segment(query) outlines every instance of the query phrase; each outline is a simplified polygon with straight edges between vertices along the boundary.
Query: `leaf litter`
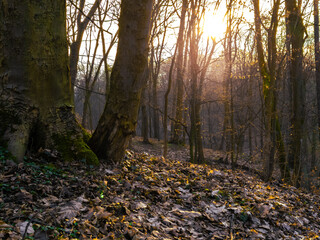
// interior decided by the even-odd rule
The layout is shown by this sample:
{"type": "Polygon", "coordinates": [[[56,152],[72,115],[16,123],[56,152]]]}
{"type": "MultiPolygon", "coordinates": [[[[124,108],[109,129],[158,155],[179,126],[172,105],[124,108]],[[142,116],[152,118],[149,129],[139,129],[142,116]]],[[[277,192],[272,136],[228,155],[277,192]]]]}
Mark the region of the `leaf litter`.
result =
{"type": "Polygon", "coordinates": [[[120,165],[102,165],[98,167],[86,166],[82,163],[63,163],[57,158],[46,159],[42,156],[30,157],[18,165],[3,159],[0,164],[0,239],[125,239],[285,239],[318,239],[320,234],[320,197],[278,182],[264,183],[257,177],[244,171],[233,171],[212,165],[199,165],[191,164],[184,160],[165,159],[159,156],[131,151],[127,151],[126,158],[120,165]]]}

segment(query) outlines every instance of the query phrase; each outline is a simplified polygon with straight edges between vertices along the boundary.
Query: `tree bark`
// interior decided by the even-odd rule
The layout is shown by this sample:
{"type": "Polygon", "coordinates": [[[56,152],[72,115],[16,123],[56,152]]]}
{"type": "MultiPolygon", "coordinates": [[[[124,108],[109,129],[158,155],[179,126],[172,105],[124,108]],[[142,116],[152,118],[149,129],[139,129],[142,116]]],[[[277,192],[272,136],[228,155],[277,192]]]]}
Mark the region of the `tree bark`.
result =
{"type": "Polygon", "coordinates": [[[164,140],[163,157],[165,158],[167,157],[168,147],[168,132],[167,130],[168,126],[167,122],[168,118],[168,107],[169,95],[171,90],[172,80],[173,70],[175,62],[177,47],[176,47],[175,51],[170,67],[169,73],[167,91],[166,89],[164,100],[165,100],[164,107],[164,118],[163,122],[164,132],[164,140]]]}
{"type": "Polygon", "coordinates": [[[305,103],[305,81],[303,71],[303,50],[305,29],[299,6],[295,0],[286,0],[286,9],[288,17],[288,30],[290,38],[291,49],[291,56],[290,77],[292,85],[292,137],[290,149],[293,154],[293,177],[292,181],[295,186],[299,186],[301,178],[301,164],[302,144],[301,144],[304,134],[304,125],[305,103]]]}
{"type": "Polygon", "coordinates": [[[142,92],[141,101],[141,106],[140,106],[142,117],[142,125],[141,127],[142,131],[143,143],[150,144],[149,137],[149,129],[148,118],[147,107],[146,102],[147,104],[146,88],[143,88],[142,92]]]}
{"type": "Polygon", "coordinates": [[[82,129],[76,120],[72,110],[73,101],[68,66],[68,55],[66,35],[66,4],[64,0],[49,1],[45,0],[36,1],[20,0],[0,1],[0,78],[1,82],[0,93],[0,137],[1,145],[5,145],[20,162],[28,149],[37,151],[40,147],[59,150],[65,160],[86,159],[89,164],[98,163],[98,159],[84,142],[82,129]]]}
{"type": "MultiPolygon", "coordinates": [[[[190,160],[192,163],[196,163],[200,164],[205,162],[204,153],[203,154],[202,131],[201,106],[201,102],[203,91],[203,85],[207,71],[209,65],[214,52],[215,46],[216,44],[213,38],[211,49],[210,50],[209,43],[209,39],[207,40],[207,44],[204,55],[203,55],[201,60],[199,60],[199,42],[201,35],[198,31],[199,18],[200,17],[196,15],[201,11],[201,1],[196,1],[191,3],[191,16],[189,29],[190,33],[190,88],[190,122],[191,126],[189,138],[190,152],[190,160]]],[[[204,13],[204,7],[201,12],[204,13]]]]}
{"type": "Polygon", "coordinates": [[[263,83],[264,110],[265,124],[265,134],[263,150],[264,154],[264,180],[268,181],[271,179],[274,168],[274,157],[277,149],[278,151],[279,163],[282,179],[287,180],[289,177],[283,140],[278,117],[276,110],[276,68],[277,49],[276,46],[276,38],[278,23],[278,14],[280,2],[279,0],[275,1],[272,12],[270,26],[268,29],[268,59],[266,64],[263,50],[262,41],[259,4],[259,0],[254,0],[255,25],[256,31],[256,38],[259,68],[263,83]]]}
{"type": "Polygon", "coordinates": [[[231,2],[228,3],[227,20],[227,26],[225,38],[224,43],[224,49],[225,53],[224,56],[225,63],[224,76],[224,107],[225,114],[224,115],[224,134],[226,143],[226,147],[227,155],[228,157],[230,155],[232,167],[233,169],[235,165],[234,158],[235,149],[234,138],[235,138],[233,110],[233,95],[232,90],[233,92],[232,79],[232,39],[233,37],[231,29],[232,27],[232,15],[231,2]]]}
{"type": "Polygon", "coordinates": [[[320,126],[320,54],[319,35],[319,2],[318,0],[314,0],[314,38],[315,58],[315,67],[316,67],[315,72],[317,91],[317,100],[318,120],[318,129],[319,139],[320,137],[320,130],[319,132],[320,126]]]}
{"type": "MultiPolygon", "coordinates": [[[[160,140],[160,129],[159,112],[158,107],[159,109],[158,100],[158,94],[157,90],[158,82],[157,84],[158,78],[158,72],[159,74],[158,67],[156,67],[155,73],[154,70],[154,48],[152,45],[151,55],[150,66],[150,70],[151,74],[150,74],[152,81],[152,95],[153,115],[153,122],[154,138],[160,140]]],[[[160,65],[160,62],[157,64],[160,65]]]]}
{"type": "Polygon", "coordinates": [[[176,59],[177,71],[176,81],[177,83],[177,91],[176,104],[175,121],[173,129],[173,137],[171,142],[175,143],[176,144],[181,144],[184,142],[182,136],[183,129],[182,128],[181,124],[183,120],[182,116],[183,110],[183,101],[184,89],[183,82],[184,72],[183,63],[184,43],[185,21],[187,6],[188,8],[188,2],[187,0],[183,0],[183,4],[182,6],[180,24],[178,37],[177,42],[178,46],[177,61],[176,59]]]}
{"type": "Polygon", "coordinates": [[[111,76],[111,88],[105,108],[97,127],[90,140],[89,145],[100,159],[104,159],[109,162],[120,162],[124,155],[130,139],[135,130],[137,122],[138,111],[140,103],[141,91],[147,80],[147,74],[146,74],[148,47],[149,27],[153,0],[138,0],[134,1],[128,0],[123,0],[121,4],[121,10],[119,24],[119,40],[117,53],[111,76]]]}

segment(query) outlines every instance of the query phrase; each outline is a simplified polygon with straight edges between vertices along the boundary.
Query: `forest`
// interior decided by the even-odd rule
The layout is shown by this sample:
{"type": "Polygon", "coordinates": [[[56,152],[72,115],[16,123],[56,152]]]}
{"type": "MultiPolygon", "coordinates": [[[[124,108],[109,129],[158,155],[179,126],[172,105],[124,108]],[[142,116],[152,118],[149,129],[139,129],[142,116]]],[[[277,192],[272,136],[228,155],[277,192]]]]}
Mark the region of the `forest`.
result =
{"type": "Polygon", "coordinates": [[[319,0],[53,0],[0,0],[0,239],[293,239],[320,239],[320,83],[319,0]]]}

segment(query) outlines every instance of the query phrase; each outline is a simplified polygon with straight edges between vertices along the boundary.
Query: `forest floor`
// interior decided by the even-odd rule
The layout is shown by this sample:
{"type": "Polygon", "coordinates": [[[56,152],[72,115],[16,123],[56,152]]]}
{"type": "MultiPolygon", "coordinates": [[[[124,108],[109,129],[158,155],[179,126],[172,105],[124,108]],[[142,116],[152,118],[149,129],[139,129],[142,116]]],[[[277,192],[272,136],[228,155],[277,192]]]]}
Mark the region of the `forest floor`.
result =
{"type": "Polygon", "coordinates": [[[28,156],[23,163],[15,164],[4,150],[0,148],[0,239],[150,239],[306,239],[320,239],[320,197],[278,182],[264,183],[252,171],[242,170],[233,171],[223,164],[216,164],[221,153],[206,150],[208,162],[205,166],[187,163],[188,153],[185,147],[170,145],[168,160],[161,157],[161,143],[155,141],[151,144],[142,144],[139,139],[135,139],[123,162],[117,165],[108,165],[102,164],[98,167],[87,166],[83,163],[62,163],[55,151],[43,150],[35,156],[28,156]]]}

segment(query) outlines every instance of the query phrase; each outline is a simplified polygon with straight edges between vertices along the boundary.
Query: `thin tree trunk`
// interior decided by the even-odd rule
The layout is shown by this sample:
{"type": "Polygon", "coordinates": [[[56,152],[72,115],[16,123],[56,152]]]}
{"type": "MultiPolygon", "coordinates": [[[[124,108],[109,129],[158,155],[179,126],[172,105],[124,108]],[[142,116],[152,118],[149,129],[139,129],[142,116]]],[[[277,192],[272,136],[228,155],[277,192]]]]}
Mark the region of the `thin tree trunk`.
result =
{"type": "Polygon", "coordinates": [[[163,157],[165,158],[167,157],[168,147],[168,134],[167,125],[168,113],[168,100],[171,89],[172,81],[173,69],[175,62],[177,48],[176,46],[175,52],[173,56],[169,72],[168,84],[167,89],[165,94],[164,113],[163,125],[164,129],[164,140],[163,157]]]}
{"type": "Polygon", "coordinates": [[[142,131],[143,143],[147,143],[148,144],[150,143],[149,138],[149,131],[148,118],[146,102],[147,101],[146,96],[146,88],[143,88],[142,93],[141,105],[142,121],[142,131]]]}
{"type": "Polygon", "coordinates": [[[182,118],[183,108],[183,102],[184,88],[183,84],[184,72],[183,64],[184,42],[185,22],[186,12],[188,4],[188,0],[183,0],[183,3],[181,12],[180,25],[178,37],[177,41],[178,47],[177,59],[176,63],[177,67],[177,75],[176,79],[177,83],[176,107],[175,120],[173,131],[173,135],[172,142],[178,144],[179,144],[183,143],[182,138],[182,134],[183,130],[181,124],[183,120],[182,118]]]}
{"type": "Polygon", "coordinates": [[[320,130],[319,132],[320,126],[320,54],[319,35],[319,2],[318,0],[314,0],[314,38],[315,58],[315,67],[316,67],[315,72],[317,91],[317,100],[318,120],[318,128],[319,140],[320,138],[320,130]]]}
{"type": "Polygon", "coordinates": [[[157,74],[153,72],[154,66],[154,48],[152,45],[151,54],[151,58],[150,63],[152,83],[152,96],[153,114],[153,122],[154,138],[160,140],[160,126],[158,106],[158,97],[157,88],[158,74],[157,74]]]}
{"type": "Polygon", "coordinates": [[[90,10],[86,16],[84,18],[83,13],[85,4],[85,0],[81,0],[81,2],[78,10],[77,21],[77,34],[75,42],[71,43],[70,48],[70,70],[71,82],[73,86],[76,82],[79,57],[80,47],[81,47],[83,35],[91,19],[98,8],[101,0],[96,0],[93,4],[90,10]],[[83,18],[83,21],[80,20],[83,18]]]}

